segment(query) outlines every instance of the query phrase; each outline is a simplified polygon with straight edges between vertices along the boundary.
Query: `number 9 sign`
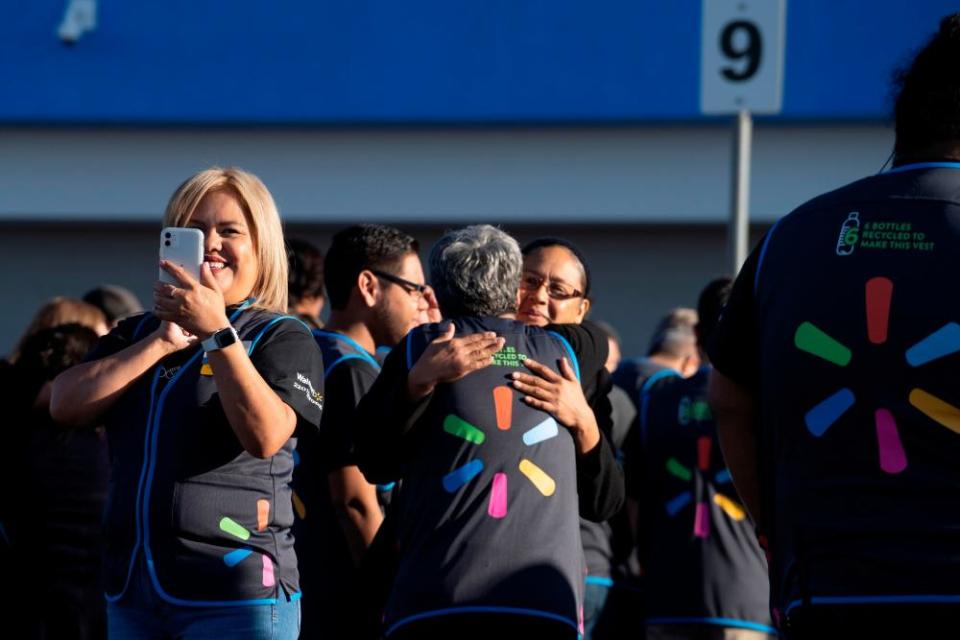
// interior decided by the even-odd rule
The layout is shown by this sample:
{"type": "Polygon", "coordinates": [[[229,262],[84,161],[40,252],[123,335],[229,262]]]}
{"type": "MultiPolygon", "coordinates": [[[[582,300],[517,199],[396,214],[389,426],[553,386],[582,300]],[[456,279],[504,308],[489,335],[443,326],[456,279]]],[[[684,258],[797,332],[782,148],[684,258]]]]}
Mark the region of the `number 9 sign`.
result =
{"type": "Polygon", "coordinates": [[[786,0],[703,0],[700,107],[703,114],[714,115],[732,114],[744,110],[754,113],[769,114],[778,113],[781,109],[785,10],[786,0]]]}

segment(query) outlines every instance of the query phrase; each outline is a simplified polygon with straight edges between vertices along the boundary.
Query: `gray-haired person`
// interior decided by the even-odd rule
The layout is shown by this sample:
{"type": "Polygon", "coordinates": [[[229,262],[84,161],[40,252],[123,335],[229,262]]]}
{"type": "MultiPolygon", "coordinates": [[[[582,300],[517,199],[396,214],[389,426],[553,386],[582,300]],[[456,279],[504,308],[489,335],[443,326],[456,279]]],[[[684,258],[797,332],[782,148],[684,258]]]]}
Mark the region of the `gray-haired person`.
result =
{"type": "Polygon", "coordinates": [[[607,336],[593,325],[552,325],[544,328],[527,326],[514,319],[522,259],[516,240],[492,226],[477,225],[447,233],[432,249],[429,262],[431,279],[445,321],[415,328],[387,358],[381,375],[359,406],[357,453],[360,468],[371,482],[404,481],[394,513],[400,552],[399,566],[385,612],[385,635],[390,638],[438,637],[485,638],[509,625],[512,634],[528,633],[540,638],[576,638],[581,625],[583,570],[578,514],[600,521],[615,513],[623,503],[623,478],[587,400],[606,394],[601,373],[607,356],[607,336]],[[528,369],[538,375],[522,376],[528,369]]]}
{"type": "Polygon", "coordinates": [[[628,393],[636,404],[649,380],[653,382],[666,376],[679,375],[687,378],[697,372],[701,363],[699,356],[694,328],[698,321],[697,312],[693,309],[680,307],[670,311],[660,319],[654,331],[647,351],[647,355],[641,358],[623,358],[612,376],[613,383],[628,393]]]}

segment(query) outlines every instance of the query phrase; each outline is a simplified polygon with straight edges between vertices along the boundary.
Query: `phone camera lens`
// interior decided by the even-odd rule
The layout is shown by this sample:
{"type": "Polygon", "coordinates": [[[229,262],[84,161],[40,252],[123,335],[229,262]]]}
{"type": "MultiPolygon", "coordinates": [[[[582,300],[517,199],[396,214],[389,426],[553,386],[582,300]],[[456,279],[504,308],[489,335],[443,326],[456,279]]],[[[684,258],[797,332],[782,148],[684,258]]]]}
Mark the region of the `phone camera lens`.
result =
{"type": "Polygon", "coordinates": [[[168,240],[166,241],[165,242],[165,246],[171,246],[171,242],[168,240]]]}
{"type": "Polygon", "coordinates": [[[172,235],[170,232],[166,232],[168,233],[165,233],[165,237],[169,239],[170,237],[171,239],[172,235]]]}

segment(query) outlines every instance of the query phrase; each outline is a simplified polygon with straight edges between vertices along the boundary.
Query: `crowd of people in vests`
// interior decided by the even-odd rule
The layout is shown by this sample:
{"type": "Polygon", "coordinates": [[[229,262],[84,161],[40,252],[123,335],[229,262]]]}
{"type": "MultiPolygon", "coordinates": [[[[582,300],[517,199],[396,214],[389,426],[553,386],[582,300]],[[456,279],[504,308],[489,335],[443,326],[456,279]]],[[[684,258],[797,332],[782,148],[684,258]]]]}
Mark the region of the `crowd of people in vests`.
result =
{"type": "Polygon", "coordinates": [[[285,235],[268,187],[250,172],[213,167],[189,177],[169,198],[162,226],[198,228],[204,237],[200,278],[168,260],[146,311],[127,290],[102,286],[80,299],[55,298],[40,310],[0,368],[9,425],[7,461],[0,468],[0,550],[5,618],[22,638],[458,638],[728,639],[941,636],[960,607],[960,393],[960,302],[950,294],[950,274],[960,259],[960,16],[954,13],[897,77],[893,168],[815,198],[779,220],[764,236],[736,277],[707,281],[694,308],[679,307],[663,316],[643,357],[621,357],[618,332],[590,316],[595,291],[588,257],[570,240],[546,236],[522,246],[504,230],[484,223],[449,231],[422,257],[416,238],[395,227],[360,223],[338,231],[325,251],[285,235]]]}

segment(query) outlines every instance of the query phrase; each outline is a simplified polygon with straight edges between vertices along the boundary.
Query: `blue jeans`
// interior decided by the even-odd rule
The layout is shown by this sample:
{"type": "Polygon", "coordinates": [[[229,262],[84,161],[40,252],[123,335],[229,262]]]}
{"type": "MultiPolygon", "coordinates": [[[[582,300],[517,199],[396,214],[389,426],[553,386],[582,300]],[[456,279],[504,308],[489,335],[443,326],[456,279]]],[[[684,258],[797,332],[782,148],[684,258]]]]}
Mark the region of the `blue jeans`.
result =
{"type": "Polygon", "coordinates": [[[110,640],[146,639],[151,640],[267,640],[297,640],[300,628],[300,602],[285,595],[282,588],[278,587],[278,603],[274,605],[261,605],[218,607],[194,607],[175,605],[165,602],[154,589],[141,558],[134,571],[127,591],[119,601],[107,603],[108,635],[110,640]]]}

